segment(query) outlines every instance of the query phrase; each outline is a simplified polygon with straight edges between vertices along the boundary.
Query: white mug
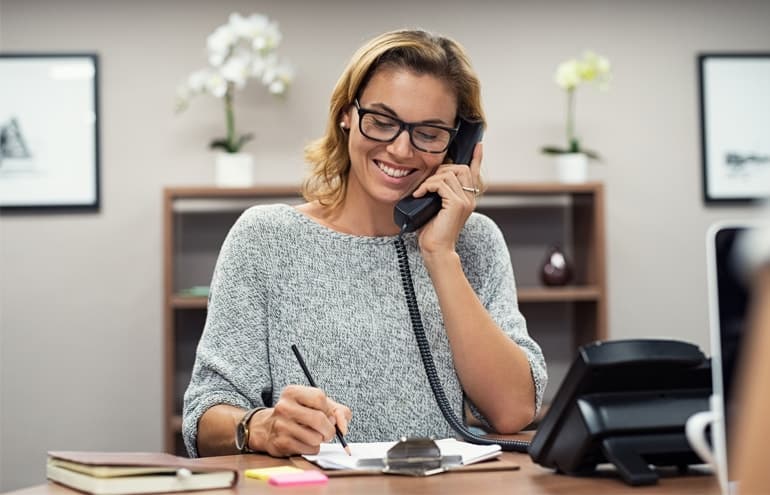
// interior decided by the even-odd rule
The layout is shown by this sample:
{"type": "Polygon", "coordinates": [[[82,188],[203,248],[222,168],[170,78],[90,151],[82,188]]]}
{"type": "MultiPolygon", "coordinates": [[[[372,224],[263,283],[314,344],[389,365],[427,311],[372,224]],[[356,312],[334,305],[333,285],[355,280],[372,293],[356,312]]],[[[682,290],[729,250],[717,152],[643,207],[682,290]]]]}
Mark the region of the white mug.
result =
{"type": "Polygon", "coordinates": [[[724,418],[721,405],[721,399],[715,395],[711,395],[711,409],[697,413],[688,418],[685,427],[686,436],[692,448],[704,462],[710,465],[717,477],[720,486],[720,490],[723,495],[729,495],[727,467],[727,457],[725,437],[724,418]],[[711,425],[711,435],[713,446],[709,445],[706,435],[706,428],[711,425]]]}

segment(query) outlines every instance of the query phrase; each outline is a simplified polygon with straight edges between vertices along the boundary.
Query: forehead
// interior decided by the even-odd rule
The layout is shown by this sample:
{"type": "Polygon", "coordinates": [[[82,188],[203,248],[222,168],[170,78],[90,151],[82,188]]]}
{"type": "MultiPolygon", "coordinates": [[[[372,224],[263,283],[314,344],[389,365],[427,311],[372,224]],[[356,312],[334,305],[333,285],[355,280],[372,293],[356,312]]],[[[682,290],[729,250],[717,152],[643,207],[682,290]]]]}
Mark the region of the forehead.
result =
{"type": "Polygon", "coordinates": [[[430,74],[420,74],[404,68],[384,67],[376,71],[361,94],[360,101],[361,105],[367,107],[378,104],[384,105],[396,112],[401,119],[409,121],[420,121],[434,119],[439,119],[449,124],[453,124],[457,113],[457,97],[453,89],[447,81],[430,74]]]}

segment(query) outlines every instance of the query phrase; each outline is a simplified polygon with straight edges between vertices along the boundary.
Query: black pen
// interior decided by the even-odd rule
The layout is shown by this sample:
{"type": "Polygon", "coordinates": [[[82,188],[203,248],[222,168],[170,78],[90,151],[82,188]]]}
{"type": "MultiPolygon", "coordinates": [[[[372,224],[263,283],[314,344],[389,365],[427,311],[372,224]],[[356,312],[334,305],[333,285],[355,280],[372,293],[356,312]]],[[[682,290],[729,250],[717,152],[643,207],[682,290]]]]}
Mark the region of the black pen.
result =
{"type": "MultiPolygon", "coordinates": [[[[309,370],[306,365],[304,360],[295,344],[291,344],[291,348],[294,353],[296,358],[302,369],[308,381],[312,387],[318,388],[309,370]]],[[[342,446],[347,455],[352,456],[351,451],[346,442],[338,426],[335,424],[336,435],[342,446]]]]}

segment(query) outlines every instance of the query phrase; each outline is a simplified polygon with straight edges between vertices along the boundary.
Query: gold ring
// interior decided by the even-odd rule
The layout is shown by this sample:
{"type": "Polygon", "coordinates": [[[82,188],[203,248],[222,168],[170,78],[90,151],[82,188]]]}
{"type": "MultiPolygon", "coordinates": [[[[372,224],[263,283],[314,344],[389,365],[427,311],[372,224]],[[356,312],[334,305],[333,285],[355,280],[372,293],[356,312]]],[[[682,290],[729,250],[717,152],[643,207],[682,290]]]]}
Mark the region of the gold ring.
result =
{"type": "Polygon", "coordinates": [[[462,190],[473,193],[474,195],[478,195],[480,192],[480,190],[478,188],[472,187],[461,186],[462,190]]]}

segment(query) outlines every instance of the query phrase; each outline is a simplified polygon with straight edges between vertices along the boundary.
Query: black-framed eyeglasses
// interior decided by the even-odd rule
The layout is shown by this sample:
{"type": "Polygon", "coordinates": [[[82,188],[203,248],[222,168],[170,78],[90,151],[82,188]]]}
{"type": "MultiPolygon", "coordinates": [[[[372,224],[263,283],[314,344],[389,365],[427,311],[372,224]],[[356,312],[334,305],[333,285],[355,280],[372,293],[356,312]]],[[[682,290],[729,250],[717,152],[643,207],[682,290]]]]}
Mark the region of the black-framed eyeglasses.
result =
{"type": "Polygon", "coordinates": [[[359,101],[355,98],[354,103],[358,112],[359,120],[359,129],[362,134],[369,139],[380,142],[393,142],[404,130],[408,132],[411,144],[418,150],[430,153],[441,153],[446,151],[459,129],[444,126],[422,123],[408,123],[390,115],[361,107],[359,101]]]}

